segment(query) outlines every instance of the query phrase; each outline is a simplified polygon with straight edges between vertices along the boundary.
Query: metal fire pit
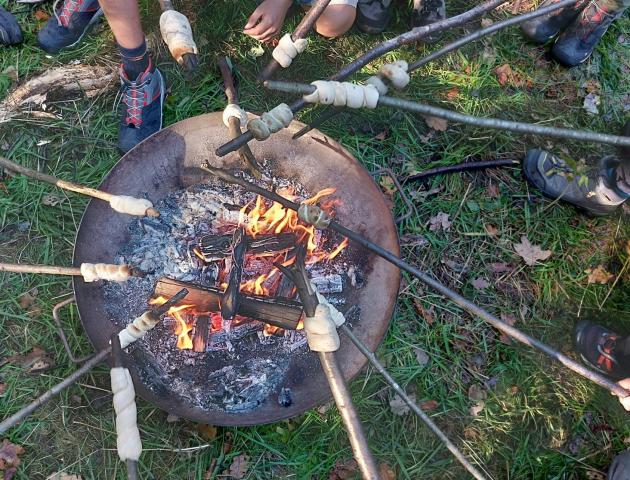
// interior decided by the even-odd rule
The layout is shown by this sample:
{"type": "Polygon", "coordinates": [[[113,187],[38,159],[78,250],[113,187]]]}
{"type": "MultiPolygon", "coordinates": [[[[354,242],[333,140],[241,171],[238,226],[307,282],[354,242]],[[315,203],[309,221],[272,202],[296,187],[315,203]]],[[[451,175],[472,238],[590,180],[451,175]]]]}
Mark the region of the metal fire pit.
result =
{"type": "MultiPolygon", "coordinates": [[[[268,162],[275,176],[295,179],[313,193],[327,187],[337,188],[336,196],[343,202],[335,211],[340,222],[390,251],[399,253],[397,233],[391,213],[378,187],[359,162],[337,143],[316,130],[298,140],[292,140],[291,136],[305,125],[294,121],[291,126],[266,141],[252,144],[253,152],[259,160],[268,162]]],[[[103,181],[100,188],[111,193],[141,197],[146,195],[155,204],[174,191],[209,179],[198,167],[208,160],[217,167],[234,168],[240,164],[236,153],[218,159],[212,152],[227,139],[227,128],[222,124],[221,113],[211,113],[179,122],[154,135],[124,156],[114,167],[103,181]]],[[[294,416],[330,399],[330,390],[316,356],[310,352],[292,358],[283,386],[291,388],[294,402],[287,408],[277,402],[278,392],[272,393],[266,401],[255,410],[237,413],[191,407],[169,388],[168,383],[153,371],[149,355],[141,348],[132,348],[129,364],[137,392],[141,397],[168,412],[194,421],[227,426],[264,424],[294,416]]],[[[373,351],[382,341],[392,315],[400,283],[399,270],[384,260],[366,251],[368,258],[363,288],[356,290],[355,299],[361,310],[360,319],[353,324],[354,333],[373,351]]],[[[74,265],[87,261],[112,263],[116,255],[129,240],[129,226],[138,219],[116,213],[104,201],[92,200],[84,213],[75,243],[74,265]]],[[[102,285],[83,282],[80,277],[74,277],[74,289],[81,321],[95,349],[100,350],[106,346],[112,334],[120,329],[108,317],[102,285]]],[[[346,380],[353,378],[366,363],[365,357],[342,335],[342,343],[337,355],[346,380]]]]}

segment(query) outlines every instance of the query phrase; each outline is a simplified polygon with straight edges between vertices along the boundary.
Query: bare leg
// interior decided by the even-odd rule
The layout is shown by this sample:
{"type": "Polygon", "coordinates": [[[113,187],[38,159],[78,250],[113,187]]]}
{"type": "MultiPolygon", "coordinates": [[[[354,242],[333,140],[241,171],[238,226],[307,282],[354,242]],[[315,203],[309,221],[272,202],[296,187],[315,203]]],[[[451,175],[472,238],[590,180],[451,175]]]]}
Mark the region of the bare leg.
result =
{"type": "Polygon", "coordinates": [[[144,33],[141,26],[140,19],[140,15],[137,0],[99,0],[101,7],[119,46],[126,49],[134,49],[142,45],[144,41],[144,33]]]}
{"type": "Polygon", "coordinates": [[[356,8],[349,5],[336,4],[334,5],[329,5],[317,21],[315,25],[316,31],[321,35],[328,38],[333,38],[341,36],[351,28],[354,22],[356,15],[356,8]]]}

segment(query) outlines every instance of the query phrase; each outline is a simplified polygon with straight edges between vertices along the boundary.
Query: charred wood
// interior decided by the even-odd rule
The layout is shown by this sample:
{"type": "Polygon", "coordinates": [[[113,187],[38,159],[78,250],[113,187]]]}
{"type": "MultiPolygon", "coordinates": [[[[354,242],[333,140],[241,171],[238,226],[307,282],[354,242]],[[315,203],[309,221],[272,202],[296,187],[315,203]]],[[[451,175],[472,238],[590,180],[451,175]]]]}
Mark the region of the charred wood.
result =
{"type": "Polygon", "coordinates": [[[193,339],[193,351],[198,352],[205,352],[208,340],[209,331],[210,325],[210,317],[206,315],[199,315],[196,320],[195,325],[195,329],[193,339]]]}
{"type": "Polygon", "coordinates": [[[224,320],[232,320],[236,314],[240,295],[240,288],[243,269],[243,265],[247,248],[247,240],[243,226],[239,227],[234,231],[231,247],[231,257],[232,261],[228,279],[228,285],[225,290],[221,304],[221,315],[224,320]]]}

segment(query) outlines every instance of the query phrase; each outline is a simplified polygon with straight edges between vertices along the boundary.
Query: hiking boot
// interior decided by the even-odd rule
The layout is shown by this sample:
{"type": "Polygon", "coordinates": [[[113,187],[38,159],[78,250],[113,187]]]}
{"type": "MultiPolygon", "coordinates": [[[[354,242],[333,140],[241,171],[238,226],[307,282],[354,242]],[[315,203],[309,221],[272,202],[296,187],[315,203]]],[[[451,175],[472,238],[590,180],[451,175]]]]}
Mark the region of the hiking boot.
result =
{"type": "Polygon", "coordinates": [[[616,187],[616,170],[619,165],[619,161],[613,157],[605,157],[600,161],[599,170],[588,175],[577,174],[568,164],[558,157],[540,149],[529,150],[523,161],[523,171],[528,181],[537,188],[546,196],[552,199],[560,199],[570,203],[592,216],[600,216],[612,214],[629,196],[616,187]]]}
{"type": "Polygon", "coordinates": [[[386,28],[391,18],[390,10],[391,0],[359,0],[357,6],[357,11],[356,24],[359,30],[368,34],[381,34],[386,28]]]}
{"type": "Polygon", "coordinates": [[[152,61],[148,61],[150,66],[133,81],[129,79],[121,66],[120,73],[122,102],[124,106],[121,117],[121,122],[119,132],[119,149],[125,153],[145,139],[162,128],[163,104],[166,92],[166,87],[164,79],[160,71],[153,67],[152,61]]]}
{"type": "Polygon", "coordinates": [[[20,27],[16,19],[12,14],[5,10],[0,5],[0,45],[12,45],[20,43],[23,39],[20,27]]]}
{"type": "MultiPolygon", "coordinates": [[[[522,23],[521,28],[526,37],[536,43],[543,44],[555,37],[572,22],[576,19],[581,11],[586,6],[587,0],[582,0],[571,6],[555,10],[549,13],[522,23]]],[[[538,7],[541,8],[556,4],[561,0],[546,0],[538,7]]]]}
{"type": "Polygon", "coordinates": [[[64,0],[60,8],[56,7],[61,0],[57,0],[53,9],[54,14],[39,32],[37,36],[38,43],[41,48],[48,53],[55,54],[65,48],[69,48],[78,44],[84,36],[100,18],[104,14],[97,0],[64,0]]]}
{"type": "MultiPolygon", "coordinates": [[[[445,0],[414,0],[414,4],[412,14],[412,24],[413,28],[429,25],[438,21],[444,20],[446,17],[445,0]]],[[[435,33],[424,36],[421,40],[425,43],[434,43],[439,39],[440,35],[439,33],[435,33]]]]}
{"type": "Polygon", "coordinates": [[[615,333],[600,325],[587,321],[579,321],[574,328],[573,337],[575,350],[580,354],[583,361],[612,379],[619,380],[630,377],[630,369],[625,361],[619,361],[625,356],[624,351],[625,340],[615,333]]]}
{"type": "Polygon", "coordinates": [[[615,19],[622,15],[624,9],[616,10],[608,10],[593,0],[581,11],[579,15],[564,31],[557,39],[551,51],[555,59],[566,66],[570,67],[578,65],[587,60],[604,34],[615,19]]]}

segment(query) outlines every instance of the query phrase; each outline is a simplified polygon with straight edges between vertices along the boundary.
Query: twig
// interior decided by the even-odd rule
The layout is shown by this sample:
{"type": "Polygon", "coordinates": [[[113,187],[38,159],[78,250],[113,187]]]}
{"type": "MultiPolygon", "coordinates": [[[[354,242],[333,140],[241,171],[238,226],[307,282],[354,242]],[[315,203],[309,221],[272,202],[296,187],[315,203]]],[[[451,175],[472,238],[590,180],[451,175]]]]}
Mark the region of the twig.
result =
{"type": "MultiPolygon", "coordinates": [[[[224,82],[224,88],[228,103],[238,105],[238,97],[231,70],[226,57],[220,57],[218,63],[224,82]]],[[[245,143],[238,151],[240,157],[244,164],[248,166],[251,174],[257,178],[261,177],[262,170],[249,146],[245,143]]],[[[242,134],[240,126],[240,120],[234,116],[229,119],[229,128],[230,138],[234,139],[238,137],[242,134]]]]}
{"type": "Polygon", "coordinates": [[[81,276],[82,274],[79,267],[64,267],[49,265],[12,264],[6,263],[0,263],[0,272],[24,273],[43,274],[77,276],[81,276]]]}
{"type": "Polygon", "coordinates": [[[478,162],[465,162],[454,165],[442,166],[429,169],[423,171],[409,176],[402,180],[403,185],[404,184],[415,181],[424,180],[430,177],[445,174],[455,173],[465,171],[478,170],[508,166],[513,166],[521,164],[518,160],[503,159],[505,160],[476,161],[478,162]]]}
{"type": "MultiPolygon", "coordinates": [[[[435,33],[462,25],[508,1],[506,0],[489,0],[461,14],[426,26],[418,27],[391,39],[381,43],[352,62],[330,78],[330,80],[343,80],[351,75],[375,59],[401,46],[416,42],[426,36],[435,33]]],[[[217,156],[222,157],[246,144],[254,138],[250,130],[218,148],[215,152],[217,156]]],[[[307,104],[302,99],[298,99],[289,106],[294,113],[298,112],[307,104]]]]}
{"type": "MultiPolygon", "coordinates": [[[[34,179],[54,185],[60,188],[109,202],[116,195],[89,187],[59,179],[55,177],[31,169],[15,163],[5,158],[0,156],[0,166],[12,171],[17,172],[34,179]]],[[[146,215],[154,217],[159,216],[159,212],[152,207],[146,210],[146,215]]]]}
{"type": "MultiPolygon", "coordinates": [[[[630,137],[626,137],[572,129],[542,126],[528,123],[505,120],[493,118],[479,117],[460,113],[438,107],[399,98],[379,95],[378,106],[395,108],[431,116],[480,127],[538,135],[582,141],[602,143],[620,146],[630,146],[630,137]]],[[[312,85],[292,82],[272,81],[267,81],[264,86],[269,89],[291,93],[299,93],[304,95],[312,93],[317,89],[312,85]]]]}
{"type": "MultiPolygon", "coordinates": [[[[292,34],[291,33],[291,38],[294,42],[305,37],[312,28],[329,4],[331,0],[316,0],[305,15],[292,34]]],[[[261,82],[269,79],[280,66],[280,65],[276,60],[272,58],[265,68],[260,73],[257,80],[261,82]]]]}
{"type": "Polygon", "coordinates": [[[442,442],[447,448],[475,479],[481,480],[485,479],[484,475],[475,468],[462,453],[448,438],[431,419],[406,393],[378,360],[374,354],[368,348],[352,331],[346,324],[342,324],[340,328],[343,332],[363,354],[374,368],[383,376],[385,380],[410,408],[442,442]]]}
{"type": "MultiPolygon", "coordinates": [[[[597,372],[592,371],[553,348],[533,338],[516,328],[503,321],[417,268],[407,263],[389,251],[379,246],[361,235],[331,219],[328,228],[355,242],[417,278],[427,285],[435,290],[472,315],[480,318],[507,335],[522,343],[538,350],[559,362],[569,369],[620,397],[624,398],[630,396],[630,392],[597,372]]],[[[239,185],[251,192],[256,193],[268,199],[280,203],[283,207],[296,211],[300,208],[298,204],[279,195],[235,176],[224,170],[206,165],[203,169],[227,182],[239,185]]]]}

